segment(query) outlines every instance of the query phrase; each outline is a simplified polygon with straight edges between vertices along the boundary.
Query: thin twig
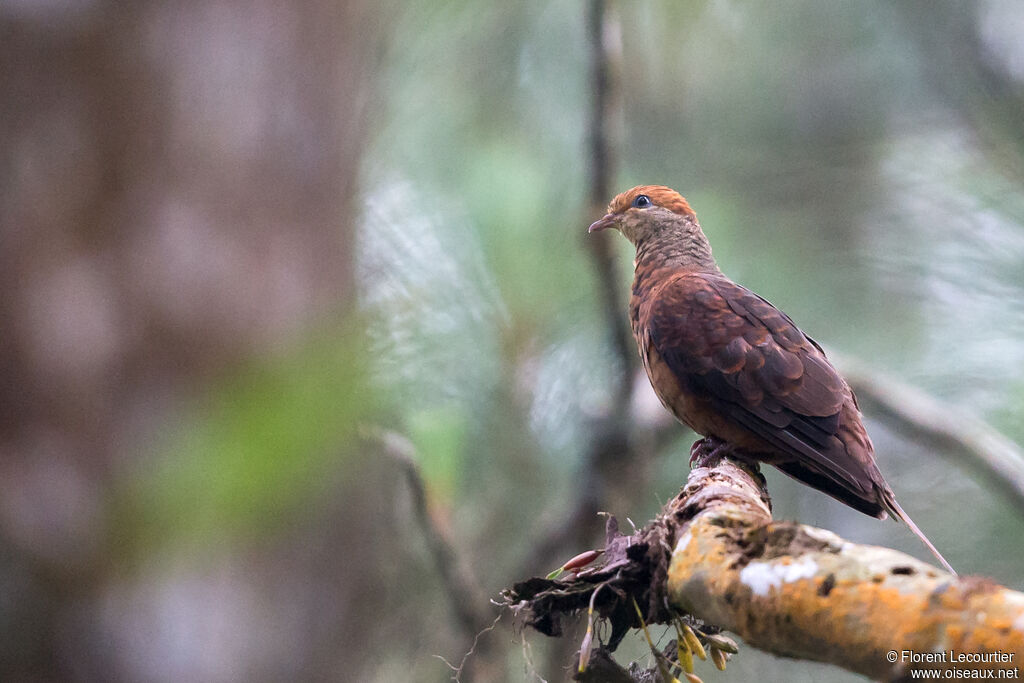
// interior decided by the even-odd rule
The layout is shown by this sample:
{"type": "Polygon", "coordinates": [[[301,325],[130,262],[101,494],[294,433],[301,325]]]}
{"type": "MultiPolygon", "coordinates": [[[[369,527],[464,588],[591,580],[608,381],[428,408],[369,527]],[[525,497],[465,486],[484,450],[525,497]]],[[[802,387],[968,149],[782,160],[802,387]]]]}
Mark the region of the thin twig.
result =
{"type": "Polygon", "coordinates": [[[460,629],[467,640],[473,640],[474,648],[482,626],[490,621],[492,615],[485,607],[488,602],[482,589],[467,568],[467,564],[460,556],[455,546],[431,515],[427,505],[426,489],[414,445],[405,437],[392,431],[376,429],[366,429],[363,434],[382,448],[383,452],[401,465],[411,492],[414,515],[421,529],[460,629]]]}
{"type": "Polygon", "coordinates": [[[454,665],[441,655],[432,655],[441,661],[453,672],[451,680],[455,683],[461,683],[461,676],[470,657],[475,654],[478,646],[479,639],[484,635],[495,629],[505,612],[503,609],[494,619],[490,625],[480,631],[474,636],[472,644],[469,650],[463,656],[458,666],[454,665]]]}

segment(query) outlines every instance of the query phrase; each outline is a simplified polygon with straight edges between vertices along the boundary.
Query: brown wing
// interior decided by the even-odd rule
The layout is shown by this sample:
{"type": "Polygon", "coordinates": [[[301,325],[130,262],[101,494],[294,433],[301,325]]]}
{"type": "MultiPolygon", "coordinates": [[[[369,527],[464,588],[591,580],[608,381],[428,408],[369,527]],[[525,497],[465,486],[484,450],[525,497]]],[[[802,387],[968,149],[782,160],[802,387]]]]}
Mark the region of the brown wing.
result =
{"type": "Polygon", "coordinates": [[[792,460],[778,463],[782,470],[869,514],[878,514],[873,473],[877,473],[870,450],[851,453],[841,439],[844,420],[858,419],[851,392],[815,342],[801,332],[789,317],[759,296],[719,275],[689,273],[673,275],[651,291],[646,304],[641,306],[639,324],[646,330],[652,344],[683,386],[711,403],[717,412],[762,440],[770,450],[792,460]]]}

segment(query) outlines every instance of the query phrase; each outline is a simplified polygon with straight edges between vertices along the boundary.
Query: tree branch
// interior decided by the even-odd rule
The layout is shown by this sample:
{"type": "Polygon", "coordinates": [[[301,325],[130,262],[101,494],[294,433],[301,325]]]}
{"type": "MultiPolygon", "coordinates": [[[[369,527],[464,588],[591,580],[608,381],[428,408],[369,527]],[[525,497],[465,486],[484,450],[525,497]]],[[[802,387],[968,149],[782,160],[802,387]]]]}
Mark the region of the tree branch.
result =
{"type": "Polygon", "coordinates": [[[691,471],[687,485],[653,522],[629,538],[611,534],[602,565],[585,569],[566,581],[529,580],[506,591],[506,599],[531,625],[552,636],[561,632],[560,618],[584,609],[595,589],[604,585],[595,609],[612,624],[612,650],[626,628],[639,626],[623,606],[634,600],[644,608],[646,623],[665,623],[682,613],[706,636],[721,628],[738,633],[748,644],[778,655],[829,663],[884,681],[905,680],[914,669],[949,667],[950,652],[971,655],[1002,653],[1014,656],[1008,662],[995,657],[959,665],[960,669],[994,670],[1019,667],[1024,656],[1024,595],[978,577],[956,577],[895,550],[847,542],[828,531],[794,523],[772,521],[770,501],[759,470],[729,457],[714,458],[691,471]],[[947,663],[911,663],[909,653],[945,653],[947,663]]]}
{"type": "MultiPolygon", "coordinates": [[[[737,462],[725,458],[713,468],[696,468],[670,513],[684,518],[670,564],[668,589],[672,605],[738,634],[749,644],[778,655],[831,663],[880,680],[899,680],[907,675],[908,666],[901,652],[1020,653],[1024,657],[1024,594],[1002,588],[986,578],[970,577],[960,579],[899,552],[885,548],[850,543],[827,531],[794,523],[772,522],[762,481],[755,481],[737,462]],[[895,664],[886,659],[889,651],[900,653],[895,664]]],[[[1003,668],[1013,663],[988,662],[976,665],[979,669],[1003,668]]]]}
{"type": "MultiPolygon", "coordinates": [[[[626,310],[609,235],[598,233],[591,236],[580,230],[597,275],[602,317],[621,371],[608,412],[595,419],[580,475],[582,482],[566,515],[549,529],[524,561],[524,571],[534,571],[567,547],[584,543],[598,528],[598,512],[607,508],[610,489],[630,480],[630,474],[637,472],[635,453],[630,443],[631,429],[629,410],[638,356],[626,322],[626,310]]],[[[612,122],[620,106],[617,95],[616,63],[619,57],[621,40],[619,24],[610,13],[608,0],[588,0],[585,9],[591,96],[586,150],[589,170],[587,222],[602,215],[610,194],[616,156],[611,134],[612,122]]]]}
{"type": "MultiPolygon", "coordinates": [[[[610,197],[616,157],[611,138],[612,121],[616,112],[620,109],[615,66],[619,56],[621,39],[619,23],[609,14],[608,0],[590,0],[587,5],[586,22],[589,53],[591,86],[591,106],[588,125],[589,187],[588,213],[592,221],[601,216],[610,197]]],[[[633,373],[637,357],[632,340],[625,324],[621,282],[617,273],[610,235],[597,234],[584,237],[598,277],[603,316],[621,367],[622,377],[616,392],[614,413],[623,414],[631,394],[633,373]]]]}
{"type": "Polygon", "coordinates": [[[990,425],[958,408],[944,403],[922,391],[869,368],[863,364],[830,351],[829,355],[835,360],[867,412],[878,416],[896,426],[902,434],[932,448],[938,452],[951,455],[959,462],[966,460],[984,475],[1019,511],[1024,512],[1024,452],[1017,444],[990,425]]]}
{"type": "Polygon", "coordinates": [[[413,508],[413,513],[422,533],[462,635],[469,640],[475,640],[477,635],[494,617],[493,613],[485,607],[488,603],[485,594],[451,540],[434,518],[428,507],[426,488],[415,447],[407,438],[395,432],[371,428],[364,428],[362,437],[373,442],[388,456],[401,466],[409,487],[413,508]]]}

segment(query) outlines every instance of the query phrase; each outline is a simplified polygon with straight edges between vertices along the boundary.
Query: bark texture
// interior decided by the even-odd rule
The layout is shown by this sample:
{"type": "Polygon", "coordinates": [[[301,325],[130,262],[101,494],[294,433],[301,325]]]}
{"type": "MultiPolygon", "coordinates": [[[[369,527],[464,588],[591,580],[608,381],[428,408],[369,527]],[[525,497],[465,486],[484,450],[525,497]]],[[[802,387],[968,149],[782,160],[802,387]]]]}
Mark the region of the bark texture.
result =
{"type": "Polygon", "coordinates": [[[1024,655],[1024,595],[981,577],[956,577],[895,550],[846,542],[832,532],[800,524],[772,521],[769,501],[760,476],[733,460],[726,458],[693,470],[685,490],[669,505],[681,524],[670,563],[667,585],[671,603],[680,610],[739,635],[749,644],[774,654],[835,664],[879,680],[900,680],[908,677],[910,668],[945,668],[959,652],[972,657],[989,653],[1013,654],[1012,660],[979,662],[961,662],[955,666],[982,669],[1018,668],[1024,655]],[[946,662],[910,662],[910,653],[944,653],[946,662]]]}

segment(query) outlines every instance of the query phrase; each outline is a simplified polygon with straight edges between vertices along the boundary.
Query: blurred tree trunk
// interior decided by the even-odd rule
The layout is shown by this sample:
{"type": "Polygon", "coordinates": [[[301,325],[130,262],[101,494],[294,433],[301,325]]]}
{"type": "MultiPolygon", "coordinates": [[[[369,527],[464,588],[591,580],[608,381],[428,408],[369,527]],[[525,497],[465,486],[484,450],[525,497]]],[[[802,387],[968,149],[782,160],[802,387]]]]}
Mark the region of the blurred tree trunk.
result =
{"type": "Polygon", "coordinates": [[[105,493],[122,470],[190,396],[224,367],[250,356],[278,352],[324,315],[343,315],[353,298],[353,237],[358,160],[367,134],[366,106],[372,100],[372,66],[385,12],[369,1],[290,3],[219,1],[197,3],[12,3],[0,9],[0,280],[0,581],[10,588],[0,615],[0,680],[110,677],[77,599],[105,580],[105,493]]]}

